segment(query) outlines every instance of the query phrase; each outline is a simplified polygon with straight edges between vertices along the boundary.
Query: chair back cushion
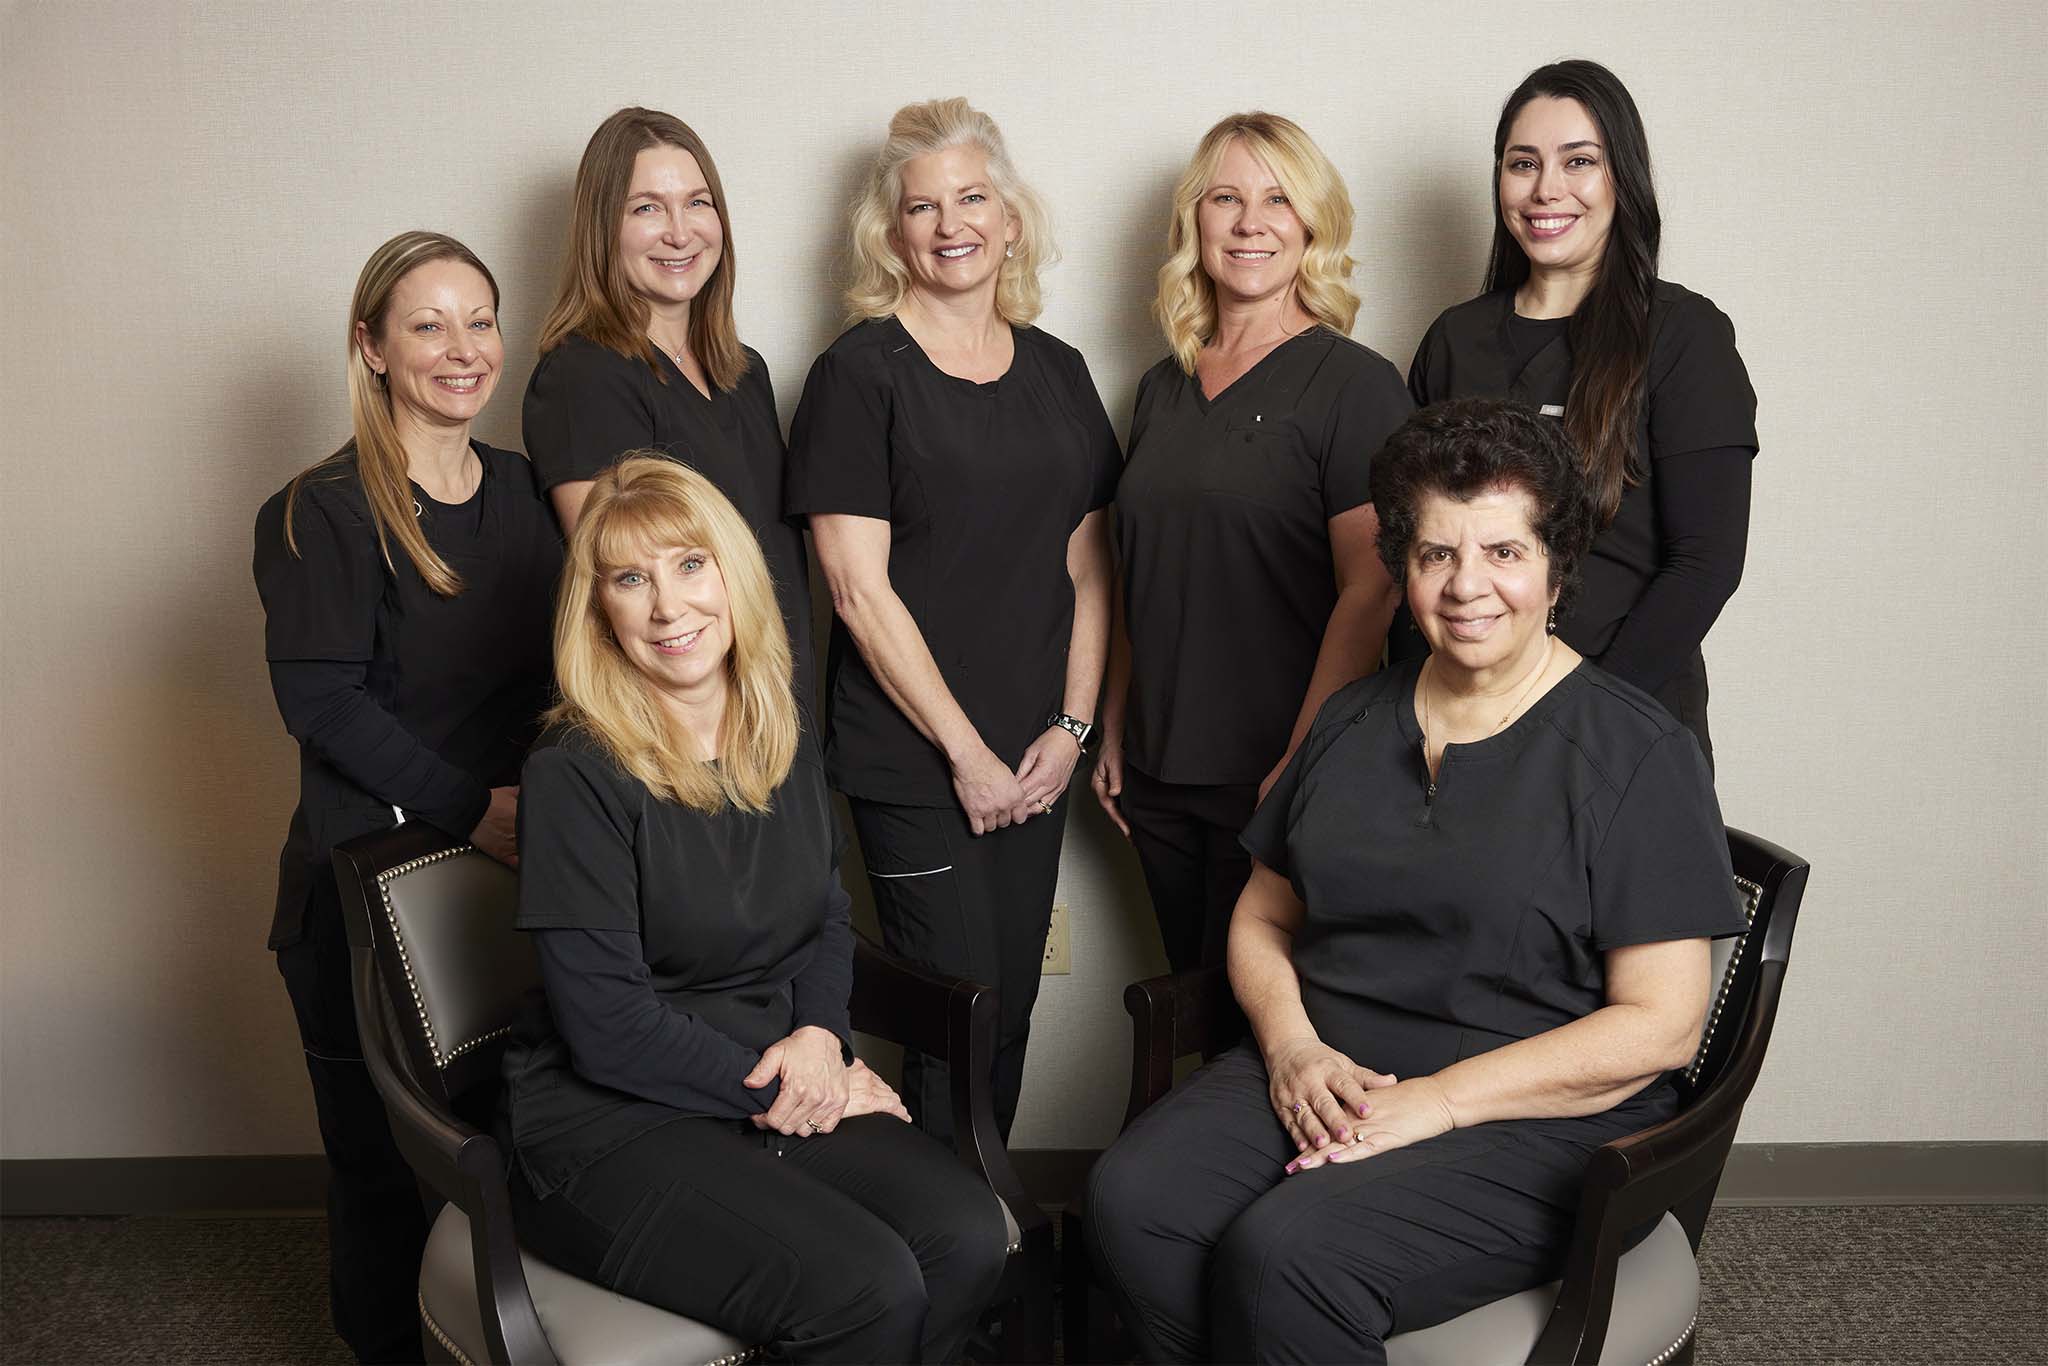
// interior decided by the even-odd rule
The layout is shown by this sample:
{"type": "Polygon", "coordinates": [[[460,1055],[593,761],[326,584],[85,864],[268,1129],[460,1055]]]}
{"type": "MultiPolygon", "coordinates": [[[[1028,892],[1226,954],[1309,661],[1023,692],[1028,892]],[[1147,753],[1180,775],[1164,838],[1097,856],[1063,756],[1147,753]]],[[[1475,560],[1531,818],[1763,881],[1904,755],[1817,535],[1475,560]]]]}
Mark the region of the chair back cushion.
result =
{"type": "Polygon", "coordinates": [[[1728,1050],[1713,1048],[1723,1031],[1737,1028],[1762,956],[1749,950],[1751,939],[1760,939],[1758,917],[1764,906],[1764,889],[1739,875],[1734,878],[1735,893],[1750,930],[1743,935],[1712,941],[1712,992],[1699,1043],[1691,1062],[1682,1074],[1688,1097],[1704,1089],[1714,1079],[1709,1073],[1709,1060],[1724,1061],[1728,1050]]]}
{"type": "Polygon", "coordinates": [[[463,1098],[480,1084],[495,1087],[501,1054],[521,997],[538,982],[538,961],[528,936],[512,929],[519,885],[513,871],[470,846],[428,853],[380,872],[370,911],[379,964],[418,1081],[451,1108],[464,1111],[463,1098]]]}

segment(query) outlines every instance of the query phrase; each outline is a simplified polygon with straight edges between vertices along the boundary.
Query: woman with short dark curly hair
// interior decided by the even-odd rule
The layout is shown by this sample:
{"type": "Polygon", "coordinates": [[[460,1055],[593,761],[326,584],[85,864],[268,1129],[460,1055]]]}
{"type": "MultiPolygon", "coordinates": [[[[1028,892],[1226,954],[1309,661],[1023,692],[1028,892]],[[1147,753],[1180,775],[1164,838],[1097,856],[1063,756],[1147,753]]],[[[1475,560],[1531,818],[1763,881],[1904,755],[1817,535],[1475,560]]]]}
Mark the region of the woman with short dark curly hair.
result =
{"type": "Polygon", "coordinates": [[[1230,924],[1229,976],[1253,1034],[1135,1122],[1095,1168],[1089,1200],[1092,1239],[1149,1360],[1385,1361],[1383,1341],[1554,1278],[1569,1238],[1583,1167],[1593,1148],[1669,1117],[1676,1099],[1666,1075],[1693,1055],[1709,995],[1709,939],[1742,933],[1718,806],[1695,738],[1646,694],[1591,665],[1551,632],[1552,610],[1569,596],[1592,537],[1597,496],[1564,429],[1530,407],[1476,398],[1421,411],[1395,432],[1372,464],[1383,555],[1433,652],[1334,692],[1243,836],[1256,864],[1230,924]]]}

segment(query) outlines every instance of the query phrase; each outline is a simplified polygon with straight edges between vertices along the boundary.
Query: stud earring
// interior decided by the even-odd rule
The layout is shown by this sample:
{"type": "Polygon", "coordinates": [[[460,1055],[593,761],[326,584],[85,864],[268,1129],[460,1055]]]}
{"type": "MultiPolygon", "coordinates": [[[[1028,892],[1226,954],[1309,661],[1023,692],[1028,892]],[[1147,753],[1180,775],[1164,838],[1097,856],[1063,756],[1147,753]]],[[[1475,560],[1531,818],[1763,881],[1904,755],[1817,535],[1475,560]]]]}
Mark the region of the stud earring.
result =
{"type": "Polygon", "coordinates": [[[1005,253],[1005,258],[1010,259],[1014,258],[1014,244],[1006,244],[1005,253]]]}

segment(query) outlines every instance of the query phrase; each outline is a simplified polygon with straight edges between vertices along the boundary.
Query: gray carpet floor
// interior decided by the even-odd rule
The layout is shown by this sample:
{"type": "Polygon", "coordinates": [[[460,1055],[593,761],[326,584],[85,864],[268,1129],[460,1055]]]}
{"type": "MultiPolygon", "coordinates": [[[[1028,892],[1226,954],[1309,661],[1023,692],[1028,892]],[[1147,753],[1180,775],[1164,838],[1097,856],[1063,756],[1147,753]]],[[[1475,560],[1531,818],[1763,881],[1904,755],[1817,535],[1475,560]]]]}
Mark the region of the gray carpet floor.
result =
{"type": "MultiPolygon", "coordinates": [[[[1721,1208],[1712,1219],[1701,1255],[1705,1290],[1698,1361],[1709,1366],[1756,1363],[2048,1363],[2048,1207],[1721,1208]]],[[[325,1227],[313,1217],[242,1218],[15,1219],[0,1221],[0,1361],[7,1363],[345,1363],[351,1358],[325,1327],[325,1227]]]]}

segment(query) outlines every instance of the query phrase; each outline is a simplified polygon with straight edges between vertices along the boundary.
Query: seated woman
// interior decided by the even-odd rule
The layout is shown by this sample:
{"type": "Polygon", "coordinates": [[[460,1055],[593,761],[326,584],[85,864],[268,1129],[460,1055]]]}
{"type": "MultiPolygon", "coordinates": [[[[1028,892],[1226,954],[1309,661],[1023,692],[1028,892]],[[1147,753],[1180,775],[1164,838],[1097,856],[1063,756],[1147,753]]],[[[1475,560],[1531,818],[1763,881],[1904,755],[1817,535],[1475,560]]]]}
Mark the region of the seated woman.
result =
{"type": "Polygon", "coordinates": [[[1709,939],[1743,932],[1717,802],[1695,738],[1646,694],[1589,664],[1550,632],[1595,530],[1595,499],[1561,426],[1509,400],[1469,399],[1422,410],[1396,431],[1372,467],[1382,557],[1431,645],[1431,654],[1334,692],[1242,837],[1256,864],[1229,929],[1229,975],[1254,1035],[1142,1116],[1102,1158],[1090,1179],[1093,1250],[1149,1360],[1385,1361],[1383,1338],[1431,1324],[1555,1276],[1568,1242],[1584,1164],[1594,1147],[1667,1118],[1676,1102],[1666,1074],[1691,1058],[1709,996],[1709,939]]]}
{"type": "Polygon", "coordinates": [[[706,477],[668,460],[637,454],[596,476],[570,544],[554,629],[560,701],[523,774],[519,928],[533,932],[545,990],[528,1002],[506,1056],[500,1134],[515,1155],[511,1196],[522,1241],[550,1262],[630,1296],[706,1322],[794,1362],[952,1360],[1003,1272],[1006,1234],[998,1202],[949,1151],[911,1127],[898,1096],[850,1054],[851,931],[820,757],[797,721],[789,644],[760,547],[744,519],[706,477]]]}

